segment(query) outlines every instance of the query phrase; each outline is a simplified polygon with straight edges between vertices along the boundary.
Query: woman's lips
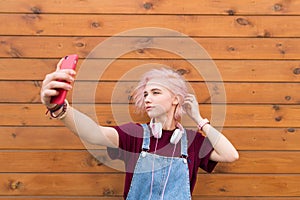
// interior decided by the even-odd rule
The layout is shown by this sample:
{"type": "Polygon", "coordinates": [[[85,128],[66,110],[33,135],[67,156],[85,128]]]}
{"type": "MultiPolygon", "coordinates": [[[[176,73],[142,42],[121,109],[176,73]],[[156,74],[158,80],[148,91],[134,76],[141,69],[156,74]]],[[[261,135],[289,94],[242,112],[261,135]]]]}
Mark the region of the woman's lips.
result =
{"type": "Polygon", "coordinates": [[[154,106],[146,106],[145,110],[146,108],[146,112],[147,111],[151,110],[153,107],[154,106]]]}

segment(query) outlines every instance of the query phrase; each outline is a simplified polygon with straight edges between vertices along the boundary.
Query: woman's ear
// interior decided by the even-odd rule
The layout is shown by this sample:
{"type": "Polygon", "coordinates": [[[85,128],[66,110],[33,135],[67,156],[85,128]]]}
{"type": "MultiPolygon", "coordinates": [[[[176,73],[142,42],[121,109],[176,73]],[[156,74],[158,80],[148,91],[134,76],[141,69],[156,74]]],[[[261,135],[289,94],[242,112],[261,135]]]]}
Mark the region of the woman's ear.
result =
{"type": "Polygon", "coordinates": [[[174,96],[174,98],[172,104],[173,105],[178,105],[179,103],[179,97],[178,96],[174,96]]]}

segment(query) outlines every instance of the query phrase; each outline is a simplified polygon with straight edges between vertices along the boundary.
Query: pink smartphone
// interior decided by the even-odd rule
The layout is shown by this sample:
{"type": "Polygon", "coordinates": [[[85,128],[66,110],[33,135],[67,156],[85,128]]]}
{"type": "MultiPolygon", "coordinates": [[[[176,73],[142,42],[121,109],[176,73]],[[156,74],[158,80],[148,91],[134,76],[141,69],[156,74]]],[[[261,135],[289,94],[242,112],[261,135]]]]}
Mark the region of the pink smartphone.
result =
{"type": "MultiPolygon", "coordinates": [[[[78,55],[75,54],[71,55],[65,56],[60,68],[61,69],[71,69],[75,70],[78,60],[78,55]]],[[[51,103],[54,104],[63,104],[67,94],[67,91],[63,89],[58,89],[59,93],[58,95],[51,98],[51,103]]]]}

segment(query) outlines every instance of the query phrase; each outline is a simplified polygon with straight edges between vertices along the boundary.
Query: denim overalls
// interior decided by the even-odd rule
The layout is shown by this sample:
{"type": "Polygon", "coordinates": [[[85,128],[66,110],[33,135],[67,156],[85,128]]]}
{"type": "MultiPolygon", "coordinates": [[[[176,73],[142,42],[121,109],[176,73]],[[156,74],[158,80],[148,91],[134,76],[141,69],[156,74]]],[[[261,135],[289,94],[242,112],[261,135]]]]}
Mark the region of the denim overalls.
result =
{"type": "Polygon", "coordinates": [[[187,138],[185,129],[181,141],[181,152],[182,158],[176,157],[167,157],[149,153],[147,152],[150,148],[150,130],[147,124],[142,124],[144,131],[144,135],[142,149],[135,167],[134,173],[127,199],[128,200],[191,200],[190,188],[189,173],[187,162],[187,138]]]}

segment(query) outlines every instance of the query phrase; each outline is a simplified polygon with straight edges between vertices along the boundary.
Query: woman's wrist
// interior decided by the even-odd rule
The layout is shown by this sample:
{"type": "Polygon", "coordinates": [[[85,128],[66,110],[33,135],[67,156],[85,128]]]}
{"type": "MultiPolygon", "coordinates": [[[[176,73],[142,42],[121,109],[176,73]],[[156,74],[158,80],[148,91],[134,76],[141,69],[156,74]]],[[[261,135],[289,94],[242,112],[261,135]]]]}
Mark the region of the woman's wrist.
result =
{"type": "Polygon", "coordinates": [[[56,105],[51,108],[47,107],[46,116],[49,112],[52,118],[60,119],[60,120],[64,118],[65,118],[67,110],[67,109],[69,106],[69,104],[67,100],[66,101],[65,99],[63,104],[58,104],[56,105]]]}
{"type": "Polygon", "coordinates": [[[203,119],[201,116],[201,115],[196,116],[198,117],[193,118],[193,121],[198,125],[203,119]]]}
{"type": "Polygon", "coordinates": [[[56,112],[62,108],[63,104],[49,104],[51,105],[46,105],[46,107],[49,113],[50,112],[56,112]]]}
{"type": "Polygon", "coordinates": [[[206,118],[203,119],[202,117],[201,120],[200,118],[197,124],[197,125],[199,129],[199,130],[203,131],[203,129],[206,125],[210,124],[209,120],[206,118]]]}

